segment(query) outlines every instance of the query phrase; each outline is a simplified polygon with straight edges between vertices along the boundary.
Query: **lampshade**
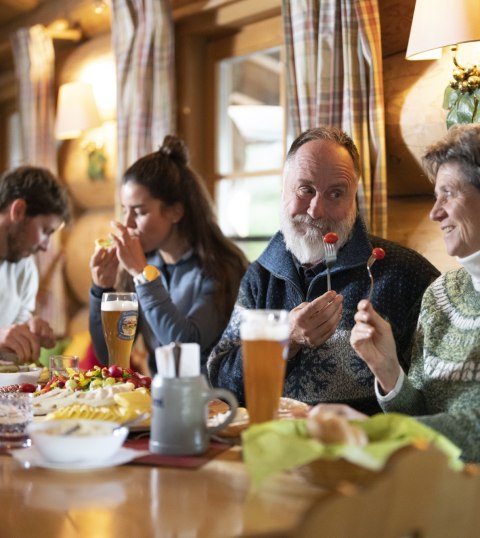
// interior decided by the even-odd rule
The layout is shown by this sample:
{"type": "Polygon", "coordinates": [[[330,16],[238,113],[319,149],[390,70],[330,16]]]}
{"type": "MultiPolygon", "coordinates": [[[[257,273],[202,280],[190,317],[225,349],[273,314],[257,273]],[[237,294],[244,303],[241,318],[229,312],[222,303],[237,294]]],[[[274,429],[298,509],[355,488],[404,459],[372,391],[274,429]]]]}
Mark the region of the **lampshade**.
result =
{"type": "Polygon", "coordinates": [[[81,82],[73,82],[64,84],[60,87],[57,108],[57,113],[55,129],[55,135],[57,139],[65,139],[76,138],[80,136],[82,132],[88,129],[100,126],[101,122],[95,101],[91,85],[81,82]]]}
{"type": "Polygon", "coordinates": [[[439,58],[441,54],[441,48],[456,45],[462,43],[480,40],[480,0],[416,0],[415,8],[406,55],[406,58],[410,60],[439,58]]]}

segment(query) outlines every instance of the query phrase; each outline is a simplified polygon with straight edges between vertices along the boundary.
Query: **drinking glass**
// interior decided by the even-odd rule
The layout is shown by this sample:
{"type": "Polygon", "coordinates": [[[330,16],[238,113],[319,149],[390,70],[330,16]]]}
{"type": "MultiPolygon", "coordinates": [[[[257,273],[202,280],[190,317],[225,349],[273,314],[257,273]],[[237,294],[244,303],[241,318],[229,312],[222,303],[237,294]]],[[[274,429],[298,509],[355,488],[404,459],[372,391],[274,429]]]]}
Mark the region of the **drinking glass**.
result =
{"type": "Polygon", "coordinates": [[[69,377],[69,372],[68,374],[67,368],[78,371],[79,367],[79,356],[59,355],[54,355],[49,358],[49,379],[57,375],[62,375],[67,378],[69,377]]]}
{"type": "Polygon", "coordinates": [[[240,334],[242,344],[244,385],[246,403],[251,423],[257,423],[272,420],[276,418],[280,400],[283,390],[286,365],[286,356],[289,333],[288,312],[284,310],[246,310],[241,313],[240,334]]]}
{"type": "Polygon", "coordinates": [[[137,325],[138,313],[138,302],[137,295],[132,293],[106,292],[102,294],[101,315],[103,331],[108,351],[108,362],[109,366],[115,364],[123,368],[130,367],[130,356],[137,325]]]}
{"type": "Polygon", "coordinates": [[[32,420],[33,414],[32,401],[33,395],[30,393],[0,393],[0,448],[18,448],[30,446],[31,442],[26,430],[27,426],[32,420]]]}

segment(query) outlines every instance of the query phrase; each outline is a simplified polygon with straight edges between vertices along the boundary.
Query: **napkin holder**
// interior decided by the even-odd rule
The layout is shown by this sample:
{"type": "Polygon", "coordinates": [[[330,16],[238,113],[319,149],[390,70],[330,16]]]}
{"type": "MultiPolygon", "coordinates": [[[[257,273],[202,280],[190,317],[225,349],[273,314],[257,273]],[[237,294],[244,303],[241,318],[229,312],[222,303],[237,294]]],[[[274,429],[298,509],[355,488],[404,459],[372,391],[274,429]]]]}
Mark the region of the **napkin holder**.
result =
{"type": "MultiPolygon", "coordinates": [[[[179,377],[195,377],[200,375],[200,347],[198,343],[179,343],[180,350],[179,377]]],[[[175,378],[174,345],[170,345],[163,346],[155,348],[155,354],[157,370],[157,374],[162,377],[169,378],[175,378]]]]}

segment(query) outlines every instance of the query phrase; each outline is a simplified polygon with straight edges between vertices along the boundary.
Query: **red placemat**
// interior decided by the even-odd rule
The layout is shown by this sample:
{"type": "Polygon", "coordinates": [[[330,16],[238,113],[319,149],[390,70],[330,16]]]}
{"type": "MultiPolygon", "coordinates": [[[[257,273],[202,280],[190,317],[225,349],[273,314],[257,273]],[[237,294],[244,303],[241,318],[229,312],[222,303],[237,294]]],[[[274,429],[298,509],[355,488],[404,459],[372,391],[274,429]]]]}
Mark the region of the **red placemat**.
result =
{"type": "MultiPolygon", "coordinates": [[[[132,460],[129,464],[139,464],[155,466],[162,466],[182,468],[199,468],[221,453],[229,449],[230,445],[211,441],[207,452],[199,455],[183,456],[163,455],[151,453],[132,460]]],[[[140,450],[149,450],[149,438],[142,438],[140,439],[127,440],[124,444],[125,447],[140,450]]]]}

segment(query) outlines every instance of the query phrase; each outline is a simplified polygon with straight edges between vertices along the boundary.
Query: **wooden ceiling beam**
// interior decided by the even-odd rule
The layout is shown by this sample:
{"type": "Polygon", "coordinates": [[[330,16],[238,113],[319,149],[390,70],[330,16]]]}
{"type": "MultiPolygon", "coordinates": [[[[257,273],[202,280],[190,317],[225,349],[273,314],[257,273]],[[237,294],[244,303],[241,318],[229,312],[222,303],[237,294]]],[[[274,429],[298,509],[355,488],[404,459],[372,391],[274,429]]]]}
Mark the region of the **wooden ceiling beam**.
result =
{"type": "Polygon", "coordinates": [[[92,0],[51,0],[38,5],[35,9],[17,17],[6,24],[2,26],[2,34],[1,41],[8,40],[10,34],[23,27],[29,27],[39,23],[47,26],[57,19],[64,19],[68,21],[72,24],[76,23],[81,13],[91,9],[91,17],[95,17],[92,0]]]}
{"type": "Polygon", "coordinates": [[[13,8],[18,11],[28,11],[33,9],[38,6],[40,0],[1,0],[0,4],[8,7],[13,8]]]}

